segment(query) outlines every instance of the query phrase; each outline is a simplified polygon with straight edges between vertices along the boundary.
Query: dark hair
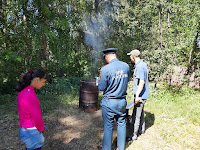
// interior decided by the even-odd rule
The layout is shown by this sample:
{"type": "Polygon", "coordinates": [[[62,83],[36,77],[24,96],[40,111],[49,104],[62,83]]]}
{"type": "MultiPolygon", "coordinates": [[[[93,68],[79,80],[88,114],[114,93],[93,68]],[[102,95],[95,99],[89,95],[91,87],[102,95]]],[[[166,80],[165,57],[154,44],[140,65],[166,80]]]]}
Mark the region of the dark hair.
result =
{"type": "Polygon", "coordinates": [[[29,70],[28,72],[24,74],[22,78],[19,82],[16,88],[16,89],[19,93],[21,91],[26,87],[30,85],[32,80],[37,77],[41,78],[40,79],[44,78],[42,79],[48,79],[48,77],[47,72],[46,74],[43,70],[39,69],[32,69],[34,70],[29,70]]]}

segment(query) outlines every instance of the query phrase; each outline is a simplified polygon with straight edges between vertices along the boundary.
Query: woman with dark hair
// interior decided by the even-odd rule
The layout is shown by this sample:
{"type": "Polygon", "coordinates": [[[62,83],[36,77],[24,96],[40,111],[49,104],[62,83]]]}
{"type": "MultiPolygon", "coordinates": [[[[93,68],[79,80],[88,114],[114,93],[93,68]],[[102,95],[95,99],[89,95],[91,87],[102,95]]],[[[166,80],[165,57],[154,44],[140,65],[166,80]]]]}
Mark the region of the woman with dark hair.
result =
{"type": "Polygon", "coordinates": [[[44,139],[43,132],[45,128],[42,117],[39,100],[36,95],[34,89],[39,89],[45,85],[45,81],[47,80],[48,76],[45,72],[40,69],[33,69],[24,74],[23,78],[22,78],[17,87],[17,91],[19,92],[18,97],[18,103],[19,121],[19,125],[20,127],[19,132],[19,136],[22,142],[25,144],[26,150],[41,150],[41,148],[44,144],[44,139]]]}

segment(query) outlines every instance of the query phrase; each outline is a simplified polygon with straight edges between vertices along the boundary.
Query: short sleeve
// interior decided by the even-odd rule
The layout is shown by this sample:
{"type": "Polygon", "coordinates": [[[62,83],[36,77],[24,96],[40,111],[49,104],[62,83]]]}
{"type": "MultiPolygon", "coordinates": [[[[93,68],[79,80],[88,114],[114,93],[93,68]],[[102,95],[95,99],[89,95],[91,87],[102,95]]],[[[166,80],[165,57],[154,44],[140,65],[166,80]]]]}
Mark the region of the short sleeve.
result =
{"type": "Polygon", "coordinates": [[[140,79],[144,80],[145,78],[144,68],[143,67],[139,67],[137,68],[136,77],[138,79],[140,79]]]}

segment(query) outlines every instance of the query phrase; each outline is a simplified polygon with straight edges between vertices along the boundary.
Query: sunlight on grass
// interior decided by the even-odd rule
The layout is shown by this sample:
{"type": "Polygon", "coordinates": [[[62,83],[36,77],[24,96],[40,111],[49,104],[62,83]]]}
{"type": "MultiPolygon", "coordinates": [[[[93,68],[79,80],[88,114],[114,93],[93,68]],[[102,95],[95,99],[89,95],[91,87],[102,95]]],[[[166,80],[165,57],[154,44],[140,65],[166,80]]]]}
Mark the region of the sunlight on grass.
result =
{"type": "Polygon", "coordinates": [[[155,91],[155,89],[153,89],[151,83],[150,86],[150,98],[146,104],[145,106],[145,110],[147,110],[155,114],[155,121],[154,125],[158,127],[160,129],[160,133],[159,133],[166,143],[172,144],[176,143],[182,146],[183,149],[195,149],[199,148],[200,132],[200,117],[199,119],[200,113],[200,103],[199,92],[193,90],[189,88],[183,88],[178,91],[178,92],[174,89],[167,89],[167,87],[163,86],[163,85],[155,91]]]}

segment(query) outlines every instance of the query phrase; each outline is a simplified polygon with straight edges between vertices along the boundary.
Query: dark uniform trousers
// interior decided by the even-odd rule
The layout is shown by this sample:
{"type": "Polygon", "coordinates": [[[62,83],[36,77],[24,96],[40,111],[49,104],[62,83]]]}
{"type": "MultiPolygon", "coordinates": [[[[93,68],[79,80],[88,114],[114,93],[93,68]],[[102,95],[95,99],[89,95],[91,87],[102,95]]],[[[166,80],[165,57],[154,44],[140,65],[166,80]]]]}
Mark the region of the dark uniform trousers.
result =
{"type": "Polygon", "coordinates": [[[120,150],[124,150],[125,148],[126,130],[126,121],[125,123],[126,115],[126,103],[127,105],[126,99],[103,99],[102,102],[102,114],[104,122],[104,128],[103,145],[103,149],[101,150],[111,150],[111,148],[113,129],[114,119],[116,119],[117,123],[117,146],[119,149],[120,150]]]}

